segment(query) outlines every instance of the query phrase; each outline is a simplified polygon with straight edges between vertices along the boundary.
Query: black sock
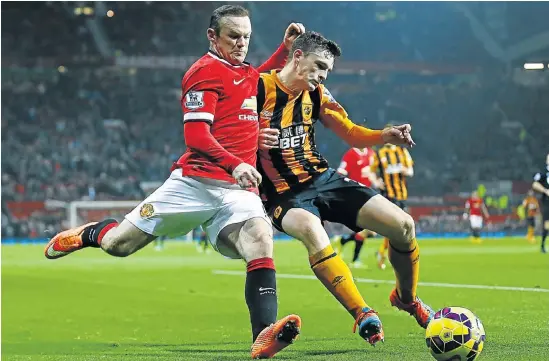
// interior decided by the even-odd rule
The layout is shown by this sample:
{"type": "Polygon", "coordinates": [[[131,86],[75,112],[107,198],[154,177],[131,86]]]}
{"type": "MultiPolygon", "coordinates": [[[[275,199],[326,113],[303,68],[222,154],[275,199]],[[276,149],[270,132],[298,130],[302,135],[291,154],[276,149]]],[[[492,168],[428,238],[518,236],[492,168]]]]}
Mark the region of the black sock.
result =
{"type": "Polygon", "coordinates": [[[364,242],[362,241],[356,241],[354,250],[353,261],[354,262],[358,261],[360,252],[364,242]]]}
{"type": "Polygon", "coordinates": [[[99,248],[101,239],[99,237],[102,231],[107,227],[109,227],[109,229],[118,224],[118,222],[114,219],[106,219],[96,224],[86,228],[82,235],[82,239],[84,247],[90,247],[99,248]]]}
{"type": "Polygon", "coordinates": [[[251,261],[247,265],[247,273],[245,289],[245,296],[249,311],[253,338],[254,342],[261,331],[276,321],[278,304],[277,302],[276,283],[276,273],[274,269],[274,264],[272,258],[262,258],[251,261]]]}
{"type": "Polygon", "coordinates": [[[350,241],[354,241],[355,240],[354,236],[355,238],[356,233],[352,233],[349,235],[341,238],[341,244],[344,245],[350,241]]]}
{"type": "Polygon", "coordinates": [[[546,238],[549,232],[547,229],[543,229],[542,233],[541,248],[543,249],[545,248],[545,244],[546,238]]]}

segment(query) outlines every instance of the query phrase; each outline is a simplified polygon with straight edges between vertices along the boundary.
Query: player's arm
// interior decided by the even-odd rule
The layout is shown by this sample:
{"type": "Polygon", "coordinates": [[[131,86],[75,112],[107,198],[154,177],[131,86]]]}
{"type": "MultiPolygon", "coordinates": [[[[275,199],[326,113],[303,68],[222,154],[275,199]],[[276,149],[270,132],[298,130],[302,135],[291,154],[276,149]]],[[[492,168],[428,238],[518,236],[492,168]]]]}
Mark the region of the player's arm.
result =
{"type": "Polygon", "coordinates": [[[210,128],[214,121],[214,115],[222,83],[219,78],[206,69],[198,71],[183,82],[181,103],[183,112],[184,132],[184,139],[187,147],[200,154],[226,171],[236,179],[239,185],[244,187],[257,186],[261,181],[261,177],[257,171],[238,157],[227,151],[212,135],[210,128]]]}
{"type": "Polygon", "coordinates": [[[380,130],[374,130],[357,125],[350,120],[346,111],[333,97],[327,89],[323,85],[319,85],[319,89],[321,98],[319,117],[323,124],[330,129],[343,140],[352,147],[361,148],[384,144],[386,143],[415,145],[409,133],[412,128],[408,125],[404,125],[387,128],[380,130]]]}
{"type": "Polygon", "coordinates": [[[304,24],[298,23],[291,23],[288,27],[285,32],[284,39],[282,43],[276,51],[271,56],[268,60],[257,68],[257,72],[267,72],[274,69],[279,69],[283,67],[286,63],[289,52],[296,38],[301,34],[305,32],[304,24]]]}
{"type": "Polygon", "coordinates": [[[403,172],[403,174],[407,177],[413,177],[414,175],[414,169],[413,167],[414,163],[412,158],[409,152],[406,148],[402,148],[402,150],[404,154],[404,158],[405,168],[403,172]]]}
{"type": "Polygon", "coordinates": [[[541,177],[541,173],[537,173],[534,177],[534,181],[532,185],[532,189],[537,192],[540,193],[544,194],[548,196],[549,196],[549,189],[547,189],[540,183],[541,177]]]}
{"type": "Polygon", "coordinates": [[[372,157],[372,161],[370,166],[371,172],[374,176],[374,180],[372,180],[372,183],[378,188],[383,190],[385,187],[383,180],[380,173],[381,173],[380,168],[381,167],[380,162],[379,156],[377,151],[374,151],[374,153],[372,157]],[[378,174],[379,171],[379,176],[378,174]]]}

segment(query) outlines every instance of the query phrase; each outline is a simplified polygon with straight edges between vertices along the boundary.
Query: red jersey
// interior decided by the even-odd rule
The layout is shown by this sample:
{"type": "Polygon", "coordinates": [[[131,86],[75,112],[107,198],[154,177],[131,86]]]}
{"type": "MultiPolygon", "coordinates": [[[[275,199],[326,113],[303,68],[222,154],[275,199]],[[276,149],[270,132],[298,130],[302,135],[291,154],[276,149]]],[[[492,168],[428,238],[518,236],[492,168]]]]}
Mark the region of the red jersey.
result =
{"type": "Polygon", "coordinates": [[[338,171],[349,178],[358,182],[368,187],[372,186],[371,176],[374,176],[371,169],[374,157],[374,151],[368,147],[361,150],[357,148],[352,148],[344,154],[341,164],[340,164],[338,171]]]}
{"type": "Polygon", "coordinates": [[[472,215],[478,216],[482,216],[482,210],[483,200],[480,198],[476,198],[470,197],[466,202],[465,207],[469,210],[469,214],[472,215]]]}
{"type": "MultiPolygon", "coordinates": [[[[210,131],[215,140],[228,152],[255,167],[258,144],[258,135],[259,129],[256,98],[259,75],[258,71],[248,64],[233,65],[211,52],[209,52],[193,64],[183,77],[181,102],[183,113],[183,122],[206,121],[211,125],[210,131]]],[[[188,148],[175,164],[182,169],[183,175],[197,176],[216,179],[235,183],[234,178],[224,169],[214,163],[202,154],[188,148]]]]}

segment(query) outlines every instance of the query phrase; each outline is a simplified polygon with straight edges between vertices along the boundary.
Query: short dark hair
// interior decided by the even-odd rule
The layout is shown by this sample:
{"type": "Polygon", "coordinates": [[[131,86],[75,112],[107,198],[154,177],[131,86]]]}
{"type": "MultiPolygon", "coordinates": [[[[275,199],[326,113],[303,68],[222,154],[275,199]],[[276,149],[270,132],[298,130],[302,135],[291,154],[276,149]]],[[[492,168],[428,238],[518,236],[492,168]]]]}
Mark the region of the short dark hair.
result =
{"type": "Polygon", "coordinates": [[[326,39],[324,36],[319,33],[312,31],[307,31],[295,39],[290,52],[290,60],[294,52],[298,49],[302,50],[306,54],[320,50],[329,52],[334,58],[341,56],[341,50],[339,46],[334,41],[326,39]]]}
{"type": "Polygon", "coordinates": [[[221,29],[220,24],[221,18],[230,16],[239,17],[250,17],[248,10],[241,6],[235,5],[224,5],[214,10],[211,16],[209,28],[211,28],[215,30],[216,35],[219,35],[221,29]]]}

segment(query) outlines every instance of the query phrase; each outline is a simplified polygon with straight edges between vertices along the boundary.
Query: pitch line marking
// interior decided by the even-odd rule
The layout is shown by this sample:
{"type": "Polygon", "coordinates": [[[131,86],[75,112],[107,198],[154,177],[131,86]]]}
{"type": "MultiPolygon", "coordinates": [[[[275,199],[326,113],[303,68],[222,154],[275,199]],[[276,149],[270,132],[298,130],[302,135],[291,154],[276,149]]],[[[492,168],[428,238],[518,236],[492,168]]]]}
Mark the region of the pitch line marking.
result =
{"type": "MultiPolygon", "coordinates": [[[[419,282],[418,286],[435,287],[458,288],[493,290],[508,291],[531,292],[549,293],[549,289],[539,288],[516,287],[506,286],[475,285],[471,284],[456,284],[432,282],[419,282]]],[[[296,279],[317,280],[316,276],[310,275],[288,274],[283,274],[277,273],[276,278],[296,279]]],[[[393,284],[396,282],[389,280],[381,280],[362,278],[355,278],[355,281],[361,283],[393,284]]],[[[240,276],[245,276],[245,273],[240,271],[222,270],[212,270],[213,274],[240,276]]]]}

